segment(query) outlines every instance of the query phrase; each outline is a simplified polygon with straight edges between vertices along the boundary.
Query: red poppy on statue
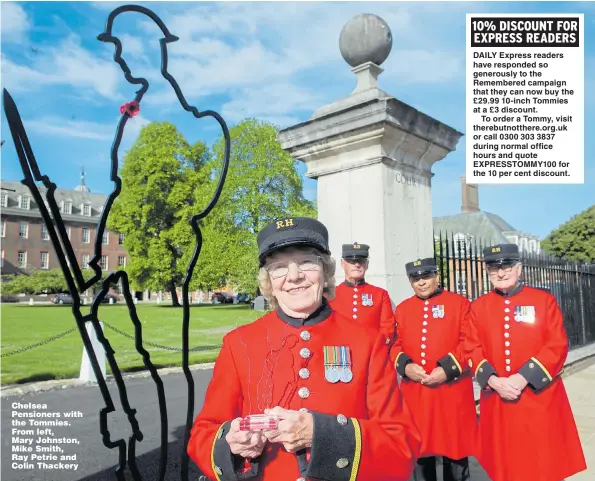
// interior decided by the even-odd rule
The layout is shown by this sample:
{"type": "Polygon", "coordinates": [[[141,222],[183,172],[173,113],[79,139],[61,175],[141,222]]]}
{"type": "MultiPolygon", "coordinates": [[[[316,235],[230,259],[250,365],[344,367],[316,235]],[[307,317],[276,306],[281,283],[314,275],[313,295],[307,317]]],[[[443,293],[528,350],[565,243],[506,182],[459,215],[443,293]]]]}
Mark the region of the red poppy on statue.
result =
{"type": "Polygon", "coordinates": [[[120,113],[123,114],[127,114],[131,117],[135,116],[136,115],[140,112],[140,107],[138,102],[137,101],[134,101],[123,104],[120,108],[120,113]]]}

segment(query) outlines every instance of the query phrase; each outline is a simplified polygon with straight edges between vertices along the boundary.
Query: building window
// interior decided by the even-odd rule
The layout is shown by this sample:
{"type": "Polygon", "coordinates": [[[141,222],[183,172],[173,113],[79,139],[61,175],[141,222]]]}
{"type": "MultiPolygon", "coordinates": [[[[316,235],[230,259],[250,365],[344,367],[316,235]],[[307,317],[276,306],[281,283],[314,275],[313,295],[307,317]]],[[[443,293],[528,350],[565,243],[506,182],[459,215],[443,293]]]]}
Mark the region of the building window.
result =
{"type": "Polygon", "coordinates": [[[2,249],[1,251],[0,266],[1,267],[5,266],[4,265],[4,250],[2,249]]]}
{"type": "Polygon", "coordinates": [[[47,226],[43,223],[41,226],[41,239],[44,240],[49,240],[49,234],[47,228],[47,226]]]}
{"type": "Polygon", "coordinates": [[[118,266],[122,266],[125,267],[126,265],[126,256],[118,256],[118,266]]]}
{"type": "Polygon", "coordinates": [[[102,256],[101,257],[99,264],[102,270],[107,270],[108,268],[108,259],[106,255],[102,256]]]}
{"type": "Polygon", "coordinates": [[[107,245],[109,241],[109,233],[106,231],[104,231],[102,237],[102,244],[107,245]]]}
{"type": "Polygon", "coordinates": [[[48,269],[49,267],[49,253],[47,252],[41,252],[40,255],[40,265],[41,269],[48,269]]]}
{"type": "Polygon", "coordinates": [[[30,207],[30,198],[27,196],[19,196],[19,208],[24,209],[29,209],[30,207]]]}
{"type": "Polygon", "coordinates": [[[0,222],[0,237],[4,238],[5,236],[6,221],[3,218],[0,222]]]}
{"type": "Polygon", "coordinates": [[[19,251],[17,257],[17,263],[19,267],[26,267],[27,261],[27,252],[25,251],[19,251]]]}
{"type": "Polygon", "coordinates": [[[83,205],[82,211],[84,216],[91,216],[91,206],[89,205],[83,205]]]}
{"type": "Polygon", "coordinates": [[[121,233],[119,235],[118,241],[119,245],[124,245],[125,234],[121,233]]]}
{"type": "Polygon", "coordinates": [[[19,224],[19,237],[22,238],[28,238],[28,226],[29,226],[28,222],[24,221],[21,221],[19,224]]]}
{"type": "Polygon", "coordinates": [[[7,203],[8,197],[6,193],[2,193],[1,195],[0,193],[0,205],[3,207],[7,207],[7,203]]]}
{"type": "Polygon", "coordinates": [[[82,228],[82,242],[85,243],[90,243],[90,232],[89,228],[82,228]]]}
{"type": "Polygon", "coordinates": [[[72,202],[70,201],[62,201],[61,212],[67,214],[71,214],[72,212],[72,202]]]}
{"type": "Polygon", "coordinates": [[[82,257],[82,267],[85,269],[89,268],[90,255],[88,254],[83,254],[82,257]]]}

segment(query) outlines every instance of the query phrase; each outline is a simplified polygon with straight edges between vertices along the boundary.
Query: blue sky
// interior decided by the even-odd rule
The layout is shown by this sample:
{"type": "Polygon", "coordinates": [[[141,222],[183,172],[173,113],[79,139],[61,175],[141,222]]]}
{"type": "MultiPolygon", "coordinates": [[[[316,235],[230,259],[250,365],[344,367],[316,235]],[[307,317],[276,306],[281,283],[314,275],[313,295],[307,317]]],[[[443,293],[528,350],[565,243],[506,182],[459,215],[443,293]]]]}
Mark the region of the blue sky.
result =
{"type": "MultiPolygon", "coordinates": [[[[374,13],[385,19],[393,32],[393,47],[379,80],[380,88],[465,134],[465,13],[585,13],[585,185],[480,185],[480,209],[500,215],[516,229],[543,237],[577,213],[595,203],[595,136],[586,133],[595,131],[595,3],[570,2],[310,3],[219,3],[153,2],[144,4],[156,12],[180,41],[170,45],[170,71],[179,83],[190,104],[220,112],[230,126],[249,116],[264,119],[286,127],[310,118],[314,110],[349,94],[356,85],[355,77],[339,53],[338,40],[342,26],[357,13],[374,13]]],[[[121,105],[134,97],[135,87],[126,82],[118,66],[112,61],[113,45],[100,42],[95,37],[103,31],[106,17],[118,2],[2,2],[2,86],[9,90],[17,102],[40,166],[61,187],[72,188],[79,183],[80,167],[84,164],[89,188],[94,192],[109,192],[109,154],[121,105]]],[[[214,120],[196,120],[181,109],[171,89],[159,73],[158,28],[141,15],[130,13],[116,19],[113,33],[123,41],[123,55],[135,76],[147,77],[151,85],[142,102],[141,114],[129,121],[123,145],[129,148],[142,126],[153,120],[174,122],[189,141],[203,140],[210,145],[220,132],[214,120]]],[[[463,137],[455,151],[433,167],[433,216],[451,215],[461,211],[460,176],[465,174],[465,141],[463,137]]],[[[22,176],[2,110],[2,179],[19,181],[22,176]]],[[[308,198],[316,198],[316,181],[305,178],[305,192],[308,198]]]]}

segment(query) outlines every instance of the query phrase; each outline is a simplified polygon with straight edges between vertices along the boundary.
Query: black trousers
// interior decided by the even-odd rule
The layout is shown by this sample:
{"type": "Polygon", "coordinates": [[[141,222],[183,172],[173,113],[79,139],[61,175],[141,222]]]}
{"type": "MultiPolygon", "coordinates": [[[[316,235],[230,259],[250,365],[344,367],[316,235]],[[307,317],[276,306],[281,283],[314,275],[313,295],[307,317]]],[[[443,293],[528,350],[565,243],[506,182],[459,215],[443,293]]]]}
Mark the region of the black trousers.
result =
{"type": "MultiPolygon", "coordinates": [[[[454,460],[443,456],[443,481],[469,481],[470,479],[468,458],[466,457],[459,460],[454,460]]],[[[413,481],[438,481],[436,466],[436,457],[425,457],[418,459],[414,472],[413,481]]]]}

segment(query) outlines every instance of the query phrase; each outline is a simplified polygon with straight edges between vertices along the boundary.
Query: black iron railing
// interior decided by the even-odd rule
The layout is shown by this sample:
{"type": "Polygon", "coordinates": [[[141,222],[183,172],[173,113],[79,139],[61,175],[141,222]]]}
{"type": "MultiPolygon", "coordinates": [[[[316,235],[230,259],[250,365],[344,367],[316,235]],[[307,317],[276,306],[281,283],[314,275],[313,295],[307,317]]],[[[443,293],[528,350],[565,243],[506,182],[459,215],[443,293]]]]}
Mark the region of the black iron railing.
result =
{"type": "MultiPolygon", "coordinates": [[[[595,342],[595,266],[570,262],[538,252],[531,252],[521,250],[521,259],[523,266],[522,280],[525,285],[546,290],[555,296],[562,311],[571,349],[595,342]]],[[[473,300],[490,291],[491,287],[483,265],[482,253],[484,248],[492,244],[482,240],[454,235],[450,233],[435,233],[435,256],[440,273],[442,287],[450,291],[458,293],[473,300]]]]}

